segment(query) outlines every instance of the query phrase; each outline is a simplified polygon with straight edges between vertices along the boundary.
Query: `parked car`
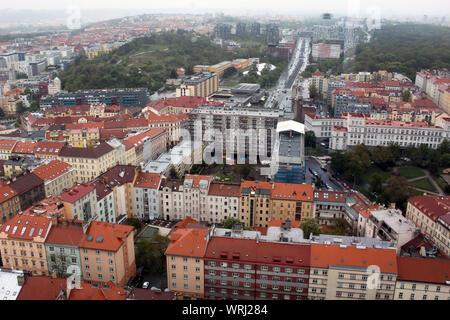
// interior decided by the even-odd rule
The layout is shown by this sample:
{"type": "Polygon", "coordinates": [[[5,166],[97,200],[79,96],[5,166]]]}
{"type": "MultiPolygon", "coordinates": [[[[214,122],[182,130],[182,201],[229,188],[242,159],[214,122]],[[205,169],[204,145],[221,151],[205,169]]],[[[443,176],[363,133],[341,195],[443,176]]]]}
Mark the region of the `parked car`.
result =
{"type": "Polygon", "coordinates": [[[149,287],[150,283],[147,281],[145,282],[144,283],[142,287],[143,289],[147,289],[149,287]]]}

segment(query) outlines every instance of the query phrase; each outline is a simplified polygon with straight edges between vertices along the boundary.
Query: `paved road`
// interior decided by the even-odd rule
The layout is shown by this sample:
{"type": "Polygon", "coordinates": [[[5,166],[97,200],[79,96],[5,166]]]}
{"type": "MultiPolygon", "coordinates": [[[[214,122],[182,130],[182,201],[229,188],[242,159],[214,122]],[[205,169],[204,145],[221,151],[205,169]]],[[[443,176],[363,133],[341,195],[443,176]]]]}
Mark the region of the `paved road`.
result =
{"type": "Polygon", "coordinates": [[[313,183],[314,179],[314,178],[313,174],[308,170],[311,169],[317,172],[323,182],[327,184],[331,187],[331,189],[338,191],[344,191],[345,189],[342,184],[341,184],[334,179],[331,182],[330,177],[329,170],[327,167],[327,171],[322,170],[320,164],[315,158],[311,157],[306,157],[307,167],[306,179],[305,183],[309,184],[313,183]]]}

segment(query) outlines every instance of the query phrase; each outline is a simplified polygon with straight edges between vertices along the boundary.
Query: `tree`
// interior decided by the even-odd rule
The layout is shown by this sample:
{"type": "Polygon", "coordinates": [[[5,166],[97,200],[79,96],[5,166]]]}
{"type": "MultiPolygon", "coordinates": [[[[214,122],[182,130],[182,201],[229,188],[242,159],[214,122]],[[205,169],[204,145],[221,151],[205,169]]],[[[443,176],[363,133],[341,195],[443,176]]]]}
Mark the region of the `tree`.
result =
{"type": "Polygon", "coordinates": [[[402,210],[406,210],[406,203],[407,199],[411,196],[411,192],[408,187],[408,181],[404,177],[400,176],[393,176],[387,181],[386,194],[391,202],[395,202],[397,207],[401,208],[402,210]]]}
{"type": "Polygon", "coordinates": [[[173,165],[172,164],[169,172],[169,177],[172,179],[178,179],[179,177],[178,173],[173,165]]]}
{"type": "Polygon", "coordinates": [[[139,219],[134,217],[129,217],[131,218],[127,218],[125,222],[128,225],[133,226],[136,230],[140,230],[141,228],[141,223],[139,219]]]}
{"type": "Polygon", "coordinates": [[[316,137],[314,131],[306,131],[305,136],[305,147],[309,147],[314,148],[316,147],[316,137]]]}
{"type": "Polygon", "coordinates": [[[177,79],[178,77],[178,75],[175,69],[172,69],[170,73],[170,78],[173,79],[177,79]]]}
{"type": "Polygon", "coordinates": [[[223,74],[223,78],[226,78],[231,77],[231,76],[236,74],[237,72],[236,68],[232,67],[228,67],[230,68],[225,69],[223,74]]]}
{"type": "Polygon", "coordinates": [[[394,163],[394,157],[392,153],[392,149],[388,147],[378,146],[377,146],[371,150],[371,158],[374,163],[379,167],[384,170],[386,170],[388,166],[393,165],[394,163]]]}
{"type": "Polygon", "coordinates": [[[143,239],[139,241],[136,245],[136,264],[137,268],[143,267],[145,269],[151,271],[164,272],[166,267],[165,255],[164,254],[169,244],[169,238],[156,234],[149,239],[143,239]]]}
{"type": "Polygon", "coordinates": [[[374,173],[370,178],[369,185],[370,183],[370,192],[380,194],[382,190],[382,184],[383,180],[382,176],[378,173],[374,173]]]}
{"type": "Polygon", "coordinates": [[[20,115],[21,114],[22,114],[26,112],[26,109],[23,102],[21,101],[20,101],[16,103],[16,113],[20,115]]]}
{"type": "Polygon", "coordinates": [[[346,159],[346,154],[339,150],[335,152],[331,153],[331,165],[330,163],[331,168],[334,172],[342,174],[343,173],[347,170],[348,166],[347,157],[346,159]]]}
{"type": "Polygon", "coordinates": [[[230,217],[229,217],[222,222],[222,227],[226,229],[232,229],[232,227],[236,224],[241,224],[243,225],[241,221],[238,219],[230,217]]]}
{"type": "Polygon", "coordinates": [[[319,96],[317,88],[314,84],[311,84],[309,87],[309,92],[310,98],[314,100],[318,99],[318,94],[319,96]]]}
{"type": "Polygon", "coordinates": [[[402,97],[402,101],[406,102],[410,102],[412,101],[412,97],[410,91],[408,90],[404,91],[403,90],[402,97]]]}
{"type": "Polygon", "coordinates": [[[302,222],[299,227],[303,230],[304,236],[305,239],[309,239],[311,234],[315,235],[319,235],[321,232],[321,230],[317,222],[314,218],[304,218],[303,217],[302,222]]]}

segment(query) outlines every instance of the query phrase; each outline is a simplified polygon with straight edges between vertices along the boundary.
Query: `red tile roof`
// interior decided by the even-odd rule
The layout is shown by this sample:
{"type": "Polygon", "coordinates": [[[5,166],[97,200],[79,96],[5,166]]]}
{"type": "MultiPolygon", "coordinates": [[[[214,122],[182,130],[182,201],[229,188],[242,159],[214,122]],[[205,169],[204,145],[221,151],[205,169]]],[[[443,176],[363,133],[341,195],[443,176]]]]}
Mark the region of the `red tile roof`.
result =
{"type": "Polygon", "coordinates": [[[198,229],[178,229],[170,235],[171,242],[165,252],[165,255],[173,255],[195,257],[203,257],[206,247],[207,242],[205,238],[208,233],[208,229],[198,229]]]}
{"type": "Polygon", "coordinates": [[[36,215],[30,215],[21,213],[15,216],[9,220],[0,228],[0,232],[5,232],[8,236],[10,238],[16,239],[31,240],[35,237],[40,237],[45,239],[50,229],[52,222],[50,218],[42,216],[36,215]]]}
{"type": "Polygon", "coordinates": [[[388,249],[369,248],[361,249],[351,246],[343,247],[335,245],[311,244],[311,256],[310,261],[311,267],[327,268],[331,265],[346,266],[361,267],[366,268],[372,265],[376,265],[380,267],[381,272],[396,274],[397,272],[397,267],[396,250],[388,249]]]}
{"type": "Polygon", "coordinates": [[[408,203],[412,205],[428,217],[434,221],[435,221],[441,216],[448,214],[450,211],[450,196],[439,196],[423,195],[419,195],[421,196],[416,196],[409,199],[408,203]]]}
{"type": "Polygon", "coordinates": [[[134,229],[132,226],[96,221],[92,221],[89,226],[80,244],[80,247],[83,248],[103,250],[110,251],[117,251],[122,245],[126,239],[134,229]],[[88,236],[92,236],[92,240],[87,240],[91,238],[88,236]]]}
{"type": "Polygon", "coordinates": [[[8,185],[5,185],[0,187],[0,204],[18,195],[18,193],[8,185]]]}
{"type": "Polygon", "coordinates": [[[48,276],[33,276],[27,278],[18,296],[17,300],[54,300],[60,295],[61,291],[66,289],[66,279],[58,278],[53,279],[48,276]]]}
{"type": "Polygon", "coordinates": [[[45,244],[53,244],[73,246],[78,246],[83,236],[83,229],[81,221],[76,222],[65,220],[61,220],[57,225],[53,225],[46,239],[45,244]]]}
{"type": "Polygon", "coordinates": [[[59,196],[63,202],[74,203],[88,194],[94,190],[95,190],[93,186],[85,184],[81,184],[77,183],[69,189],[66,190],[62,192],[59,196]]]}
{"type": "Polygon", "coordinates": [[[283,200],[304,201],[313,201],[313,189],[312,185],[302,184],[279,183],[275,182],[273,185],[271,192],[271,199],[276,200],[283,200]]]}
{"type": "Polygon", "coordinates": [[[36,146],[36,142],[24,141],[17,141],[16,145],[14,146],[13,153],[28,154],[34,154],[35,146],[36,146]]]}
{"type": "Polygon", "coordinates": [[[134,184],[134,187],[151,188],[155,189],[159,188],[159,186],[161,179],[161,175],[157,173],[143,172],[139,172],[139,173],[134,184]]]}
{"type": "Polygon", "coordinates": [[[421,258],[415,257],[404,257],[400,256],[397,257],[398,271],[398,276],[397,280],[443,284],[450,280],[450,259],[421,258]]]}
{"type": "Polygon", "coordinates": [[[128,295],[128,299],[135,300],[175,300],[175,296],[174,292],[167,292],[161,291],[163,292],[148,290],[150,289],[137,288],[133,288],[128,295]]]}
{"type": "Polygon", "coordinates": [[[70,171],[73,167],[71,165],[65,162],[58,160],[53,160],[48,163],[40,166],[34,169],[33,172],[35,174],[45,182],[54,180],[55,179],[70,171]]]}
{"type": "Polygon", "coordinates": [[[58,155],[65,144],[65,142],[60,142],[44,141],[40,141],[36,143],[35,150],[34,152],[37,154],[54,155],[58,155]]]}
{"type": "Polygon", "coordinates": [[[346,203],[347,193],[342,191],[329,191],[317,190],[315,191],[314,192],[314,201],[335,202],[346,203]]]}
{"type": "Polygon", "coordinates": [[[37,214],[43,216],[50,217],[55,216],[59,216],[62,211],[63,206],[60,198],[59,198],[51,196],[48,197],[43,199],[38,203],[30,207],[23,211],[23,214],[30,214],[28,215],[37,214]]]}
{"type": "Polygon", "coordinates": [[[17,141],[16,140],[4,139],[0,139],[0,149],[5,150],[7,150],[12,151],[14,146],[15,145],[17,141]]]}
{"type": "Polygon", "coordinates": [[[215,182],[211,182],[209,190],[208,195],[220,196],[231,197],[240,197],[240,183],[233,183],[215,182]]]}
{"type": "Polygon", "coordinates": [[[110,280],[108,283],[108,287],[101,286],[97,287],[93,287],[93,285],[85,282],[81,283],[81,289],[72,289],[68,300],[126,300],[127,296],[127,293],[124,288],[116,286],[110,280]]]}
{"type": "Polygon", "coordinates": [[[152,128],[148,130],[137,134],[132,136],[128,136],[125,140],[125,141],[134,145],[135,146],[137,146],[144,143],[144,139],[148,138],[152,139],[165,131],[165,129],[159,128],[152,128]]]}

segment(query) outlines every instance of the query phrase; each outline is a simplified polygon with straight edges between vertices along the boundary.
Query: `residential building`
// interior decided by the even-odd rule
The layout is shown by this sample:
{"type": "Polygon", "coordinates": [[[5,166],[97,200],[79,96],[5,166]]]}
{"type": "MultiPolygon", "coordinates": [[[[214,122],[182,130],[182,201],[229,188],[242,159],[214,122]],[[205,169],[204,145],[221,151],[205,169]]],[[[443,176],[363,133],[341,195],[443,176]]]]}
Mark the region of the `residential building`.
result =
{"type": "Polygon", "coordinates": [[[134,247],[134,228],[131,226],[104,222],[92,221],[89,225],[80,243],[80,250],[83,279],[89,284],[94,283],[100,285],[106,284],[110,281],[119,286],[124,286],[131,277],[135,276],[136,272],[136,267],[134,247]]]}
{"type": "Polygon", "coordinates": [[[338,127],[342,127],[344,124],[344,119],[340,118],[333,118],[319,117],[314,114],[305,114],[305,120],[304,122],[306,131],[313,131],[317,139],[318,138],[331,138],[332,130],[334,126],[338,127]]]}
{"type": "Polygon", "coordinates": [[[397,252],[399,253],[402,246],[414,238],[419,233],[417,227],[409,220],[403,216],[401,210],[391,209],[385,209],[383,210],[377,210],[371,211],[365,229],[366,231],[365,236],[374,238],[376,237],[383,240],[395,242],[397,246],[397,252]]]}
{"type": "Polygon", "coordinates": [[[96,220],[99,221],[103,221],[111,223],[116,223],[117,219],[117,215],[115,210],[114,188],[110,184],[105,181],[100,180],[96,179],[89,183],[90,186],[94,187],[96,191],[97,203],[98,214],[96,220]]]}
{"type": "Polygon", "coordinates": [[[17,142],[16,140],[2,139],[0,139],[0,159],[7,160],[9,159],[12,154],[14,147],[17,142]]]}
{"type": "Polygon", "coordinates": [[[53,224],[45,241],[45,247],[49,274],[56,274],[57,277],[65,278],[70,275],[77,273],[81,274],[81,261],[79,247],[83,234],[83,225],[81,221],[77,221],[62,219],[58,221],[58,219],[53,219],[57,224],[53,224]]]}
{"type": "Polygon", "coordinates": [[[255,226],[260,227],[268,226],[272,211],[271,202],[271,196],[272,184],[268,182],[244,181],[241,184],[240,194],[241,192],[240,207],[240,213],[239,220],[247,227],[251,227],[255,226]]]}
{"type": "Polygon", "coordinates": [[[61,278],[56,278],[49,276],[33,276],[27,278],[24,283],[17,299],[18,300],[64,300],[67,287],[67,279],[61,278]]]}
{"type": "Polygon", "coordinates": [[[186,175],[184,179],[183,186],[183,193],[184,215],[182,219],[186,218],[188,216],[201,221],[204,219],[207,221],[207,212],[208,214],[207,201],[208,193],[211,181],[212,180],[210,176],[200,175],[186,175]]]}
{"type": "Polygon", "coordinates": [[[406,218],[413,222],[416,227],[420,228],[421,232],[431,240],[445,255],[450,256],[450,220],[449,216],[450,206],[450,198],[446,196],[441,196],[423,195],[413,197],[408,200],[406,215],[406,218]]]}
{"type": "MultiPolygon", "coordinates": [[[[187,96],[192,96],[207,97],[218,90],[218,74],[209,72],[203,72],[201,73],[197,73],[192,76],[183,79],[182,83],[179,88],[176,89],[176,97],[187,96]]],[[[217,66],[218,70],[221,67],[217,66]]],[[[230,65],[232,63],[228,62],[230,65]]]]}
{"type": "Polygon", "coordinates": [[[210,223],[221,223],[228,218],[238,219],[239,215],[240,191],[240,183],[228,183],[211,181],[209,188],[206,205],[206,212],[205,216],[201,217],[200,220],[210,223]]]}
{"type": "Polygon", "coordinates": [[[184,204],[183,181],[178,179],[161,178],[160,184],[158,192],[160,200],[160,205],[161,215],[164,219],[169,220],[179,220],[184,219],[185,216],[184,213],[185,208],[184,204]]]}
{"type": "Polygon", "coordinates": [[[355,246],[320,244],[311,244],[310,255],[310,273],[308,298],[314,300],[393,300],[397,274],[397,262],[396,251],[392,249],[385,249],[371,248],[363,246],[355,246]]]}
{"type": "Polygon", "coordinates": [[[0,237],[2,263],[4,267],[32,272],[33,275],[48,275],[48,267],[45,248],[45,241],[52,225],[52,218],[36,215],[22,214],[18,214],[4,224],[0,228],[0,237]]]}
{"type": "Polygon", "coordinates": [[[52,160],[47,163],[40,166],[33,170],[34,174],[44,181],[45,194],[47,197],[52,196],[56,196],[60,194],[64,189],[68,189],[72,187],[75,182],[75,176],[74,171],[71,165],[65,162],[57,160],[52,160]]]}
{"type": "Polygon", "coordinates": [[[299,221],[305,218],[314,218],[314,207],[313,186],[305,184],[300,184],[278,183],[276,182],[272,184],[271,194],[270,192],[272,212],[270,220],[282,220],[299,221]]]}
{"type": "Polygon", "coordinates": [[[421,258],[397,256],[398,275],[395,287],[395,300],[450,300],[450,281],[448,277],[448,270],[450,270],[450,260],[445,259],[421,258]]]}
{"type": "Polygon", "coordinates": [[[158,191],[160,187],[161,179],[161,175],[156,173],[143,172],[139,172],[134,183],[133,193],[134,195],[134,200],[135,216],[142,220],[151,220],[160,217],[161,207],[160,209],[161,202],[158,191]]]}
{"type": "Polygon", "coordinates": [[[0,298],[3,302],[3,300],[17,300],[23,285],[24,281],[24,275],[23,271],[18,270],[0,269],[0,282],[2,286],[0,290],[0,298]]]}
{"type": "MultiPolygon", "coordinates": [[[[126,137],[123,142],[127,148],[131,147],[134,151],[136,160],[134,165],[145,163],[156,158],[167,150],[168,139],[168,135],[167,131],[161,128],[153,128],[143,132],[134,135],[126,137]]],[[[132,155],[130,158],[134,158],[132,155]]]]}
{"type": "Polygon", "coordinates": [[[59,159],[70,164],[72,166],[75,173],[75,177],[76,181],[84,183],[89,181],[100,175],[101,172],[104,172],[116,164],[115,149],[105,142],[102,142],[94,147],[88,148],[78,148],[66,146],[63,146],[59,154],[59,159]]]}
{"type": "Polygon", "coordinates": [[[91,185],[75,183],[72,187],[68,189],[63,191],[59,196],[64,206],[63,210],[63,214],[65,218],[69,219],[80,220],[88,222],[92,220],[96,220],[98,217],[98,213],[97,200],[96,189],[91,185]]]}
{"type": "Polygon", "coordinates": [[[170,243],[165,252],[167,269],[167,281],[169,290],[175,293],[179,298],[190,299],[200,299],[205,297],[204,288],[205,283],[204,264],[204,256],[207,243],[208,229],[190,228],[183,228],[175,231],[170,234],[170,243]]]}
{"type": "Polygon", "coordinates": [[[17,193],[19,198],[20,208],[23,211],[34,204],[45,198],[45,192],[44,181],[35,174],[33,173],[29,173],[13,178],[9,185],[17,193]]]}
{"type": "Polygon", "coordinates": [[[0,187],[0,224],[4,224],[10,219],[14,216],[21,211],[19,194],[12,188],[8,185],[4,185],[0,187]]]}

